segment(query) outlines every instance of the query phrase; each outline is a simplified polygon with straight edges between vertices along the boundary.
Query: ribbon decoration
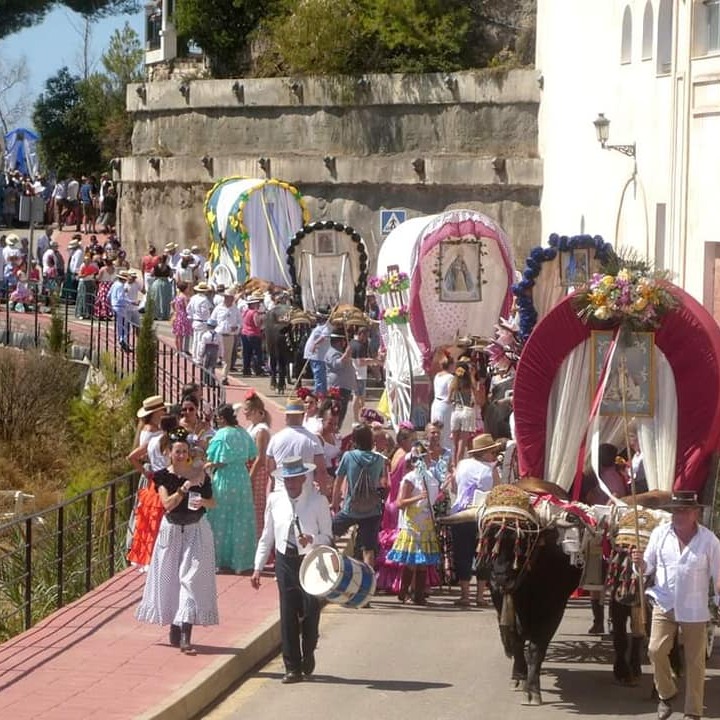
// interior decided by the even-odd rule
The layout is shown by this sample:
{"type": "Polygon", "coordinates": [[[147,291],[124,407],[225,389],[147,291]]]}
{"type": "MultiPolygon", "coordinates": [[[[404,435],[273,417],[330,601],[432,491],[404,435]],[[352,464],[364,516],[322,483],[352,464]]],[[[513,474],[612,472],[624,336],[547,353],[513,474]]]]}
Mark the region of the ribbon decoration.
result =
{"type": "MultiPolygon", "coordinates": [[[[605,354],[593,400],[578,454],[572,497],[573,501],[579,501],[584,469],[587,441],[587,433],[591,425],[599,414],[600,408],[609,376],[609,372],[618,344],[620,325],[614,329],[612,337],[605,354]]],[[[596,472],[601,488],[607,493],[612,495],[600,479],[598,471],[596,472]]]]}

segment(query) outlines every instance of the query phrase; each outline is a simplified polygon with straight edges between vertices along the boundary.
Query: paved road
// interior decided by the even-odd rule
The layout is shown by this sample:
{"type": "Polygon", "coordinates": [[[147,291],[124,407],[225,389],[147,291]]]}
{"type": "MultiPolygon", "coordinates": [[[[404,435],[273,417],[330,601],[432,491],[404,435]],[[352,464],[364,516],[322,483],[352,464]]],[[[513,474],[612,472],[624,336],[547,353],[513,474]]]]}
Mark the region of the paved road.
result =
{"type": "MultiPolygon", "coordinates": [[[[591,639],[585,632],[590,622],[590,609],[584,601],[574,601],[550,649],[542,677],[543,707],[521,707],[520,696],[509,689],[509,662],[502,652],[493,610],[462,611],[452,607],[450,597],[433,597],[433,608],[401,607],[394,598],[376,598],[371,609],[355,611],[329,606],[323,614],[316,675],[311,682],[290,686],[281,686],[282,664],[277,657],[203,716],[209,720],[242,720],[259,717],[272,718],[311,717],[315,720],[366,720],[370,718],[421,718],[425,720],[515,720],[545,720],[574,717],[655,719],[655,704],[649,700],[651,684],[647,666],[640,688],[630,689],[614,685],[610,665],[611,641],[591,639]]],[[[720,718],[720,664],[717,651],[711,660],[706,695],[707,717],[720,718]]]]}

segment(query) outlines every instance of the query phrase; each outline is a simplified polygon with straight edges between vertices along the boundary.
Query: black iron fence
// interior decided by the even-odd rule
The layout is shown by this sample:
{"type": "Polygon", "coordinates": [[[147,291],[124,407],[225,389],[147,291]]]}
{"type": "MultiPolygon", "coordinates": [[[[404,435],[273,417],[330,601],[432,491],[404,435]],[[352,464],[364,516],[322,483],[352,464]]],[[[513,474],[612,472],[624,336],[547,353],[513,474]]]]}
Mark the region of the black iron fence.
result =
{"type": "Polygon", "coordinates": [[[0,517],[0,642],[28,629],[36,622],[88,592],[127,566],[125,558],[128,529],[137,490],[138,476],[134,471],[52,507],[4,523],[0,517]]]}

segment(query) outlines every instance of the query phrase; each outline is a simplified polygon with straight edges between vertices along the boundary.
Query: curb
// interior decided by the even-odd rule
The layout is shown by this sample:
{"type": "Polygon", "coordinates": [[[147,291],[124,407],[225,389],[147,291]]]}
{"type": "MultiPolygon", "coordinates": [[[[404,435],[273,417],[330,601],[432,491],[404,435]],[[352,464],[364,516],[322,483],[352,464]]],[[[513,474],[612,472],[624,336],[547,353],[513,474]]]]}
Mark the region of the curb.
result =
{"type": "Polygon", "coordinates": [[[218,660],[193,678],[192,687],[180,689],[174,693],[163,703],[136,717],[136,720],[191,720],[197,717],[256,666],[277,654],[281,644],[280,625],[279,616],[275,613],[249,636],[246,642],[237,646],[240,652],[232,657],[218,660]]]}

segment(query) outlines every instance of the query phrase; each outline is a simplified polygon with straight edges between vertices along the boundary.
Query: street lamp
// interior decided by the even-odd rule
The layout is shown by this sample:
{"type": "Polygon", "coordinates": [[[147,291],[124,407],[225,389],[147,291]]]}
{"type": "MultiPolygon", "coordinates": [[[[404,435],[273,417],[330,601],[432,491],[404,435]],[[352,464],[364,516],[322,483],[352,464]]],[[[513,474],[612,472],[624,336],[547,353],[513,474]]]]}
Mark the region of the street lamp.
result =
{"type": "Polygon", "coordinates": [[[635,158],[636,154],[636,144],[626,145],[614,145],[608,144],[610,120],[606,118],[603,113],[599,113],[597,118],[593,121],[596,131],[598,141],[601,145],[601,149],[615,150],[627,156],[635,158]]]}

